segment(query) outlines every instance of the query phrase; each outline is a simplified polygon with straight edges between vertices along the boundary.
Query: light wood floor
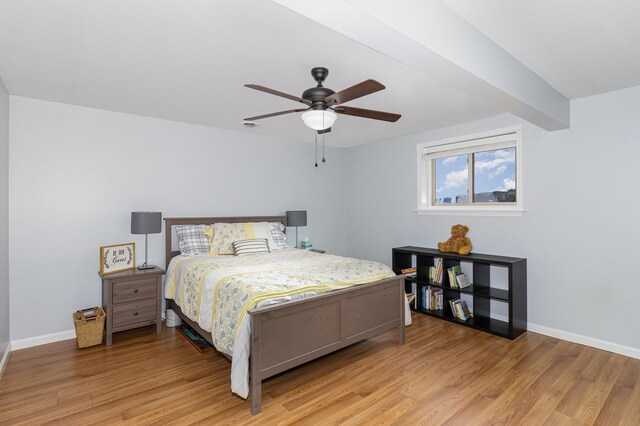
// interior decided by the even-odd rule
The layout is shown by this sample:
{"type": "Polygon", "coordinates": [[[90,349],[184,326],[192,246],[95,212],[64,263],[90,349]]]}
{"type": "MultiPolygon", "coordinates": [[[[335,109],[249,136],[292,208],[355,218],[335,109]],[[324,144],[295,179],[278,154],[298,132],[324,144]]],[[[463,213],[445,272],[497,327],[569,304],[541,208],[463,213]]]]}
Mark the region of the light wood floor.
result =
{"type": "Polygon", "coordinates": [[[607,424],[640,425],[640,361],[528,332],[514,342],[424,316],[414,314],[414,324],[407,328],[407,344],[399,348],[395,331],[358,344],[265,382],[263,386],[263,413],[251,418],[248,402],[233,396],[229,389],[229,361],[214,352],[199,354],[172,328],[157,337],[150,327],[114,335],[114,346],[100,346],[78,350],[73,340],[12,352],[0,385],[0,424],[180,424],[375,424],[441,424],[464,425],[487,424],[607,424]]]}

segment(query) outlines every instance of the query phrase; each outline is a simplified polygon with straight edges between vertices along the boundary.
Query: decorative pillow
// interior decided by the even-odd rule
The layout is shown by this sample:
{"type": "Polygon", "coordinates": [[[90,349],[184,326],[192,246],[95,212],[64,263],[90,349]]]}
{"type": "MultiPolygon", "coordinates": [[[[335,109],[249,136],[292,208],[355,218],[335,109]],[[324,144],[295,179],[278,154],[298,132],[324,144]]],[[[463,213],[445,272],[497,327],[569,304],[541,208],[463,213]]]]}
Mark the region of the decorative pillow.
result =
{"type": "Polygon", "coordinates": [[[211,255],[234,255],[234,250],[231,244],[235,241],[258,238],[265,238],[270,247],[275,247],[275,243],[273,240],[270,232],[271,228],[270,224],[266,222],[260,222],[258,223],[217,223],[213,224],[213,239],[211,243],[211,247],[209,253],[211,255]]]}
{"type": "Polygon", "coordinates": [[[281,249],[289,247],[287,243],[286,234],[282,231],[284,231],[285,227],[282,223],[277,222],[275,223],[270,223],[271,227],[270,234],[274,242],[274,246],[270,249],[281,249]]]}
{"type": "Polygon", "coordinates": [[[265,253],[270,253],[268,242],[266,238],[256,238],[254,239],[250,239],[235,241],[231,244],[234,250],[236,256],[242,256],[265,253]]]}
{"type": "Polygon", "coordinates": [[[188,256],[204,254],[208,254],[210,247],[210,241],[205,232],[206,225],[180,225],[175,227],[179,248],[182,255],[188,256]]]}

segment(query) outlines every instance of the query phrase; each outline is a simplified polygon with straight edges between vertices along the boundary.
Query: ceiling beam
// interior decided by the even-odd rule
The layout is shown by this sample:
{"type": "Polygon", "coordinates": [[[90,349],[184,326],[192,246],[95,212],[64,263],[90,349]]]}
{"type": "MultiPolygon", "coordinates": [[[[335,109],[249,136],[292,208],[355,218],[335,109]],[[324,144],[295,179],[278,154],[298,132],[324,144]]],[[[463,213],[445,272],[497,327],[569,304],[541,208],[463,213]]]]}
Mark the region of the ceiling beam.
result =
{"type": "Polygon", "coordinates": [[[275,2],[385,55],[485,102],[522,118],[546,130],[568,129],[570,122],[570,103],[568,99],[536,74],[450,9],[440,0],[397,0],[393,2],[386,0],[326,0],[320,4],[316,2],[293,0],[272,0],[275,2]]]}

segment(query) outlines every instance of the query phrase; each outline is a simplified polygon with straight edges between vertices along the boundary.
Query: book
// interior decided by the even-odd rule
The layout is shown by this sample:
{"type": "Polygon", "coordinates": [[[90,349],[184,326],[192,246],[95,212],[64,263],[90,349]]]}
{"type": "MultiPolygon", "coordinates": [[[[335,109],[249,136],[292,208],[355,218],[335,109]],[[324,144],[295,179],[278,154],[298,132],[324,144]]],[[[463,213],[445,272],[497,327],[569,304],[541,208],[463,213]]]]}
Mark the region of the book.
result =
{"type": "Polygon", "coordinates": [[[433,282],[438,284],[442,284],[443,272],[443,259],[441,258],[434,258],[434,269],[435,267],[433,282]]]}
{"type": "Polygon", "coordinates": [[[416,267],[410,267],[412,268],[407,268],[401,269],[401,274],[407,274],[416,273],[416,267]]]}
{"type": "Polygon", "coordinates": [[[453,317],[459,318],[458,313],[457,306],[460,301],[460,299],[450,299],[449,301],[453,317]]]}
{"type": "Polygon", "coordinates": [[[456,283],[459,288],[465,288],[470,287],[471,283],[468,277],[463,273],[461,273],[457,275],[456,274],[455,279],[456,283]]]}
{"type": "Polygon", "coordinates": [[[418,301],[417,294],[417,285],[414,281],[414,283],[412,283],[412,294],[414,295],[413,302],[413,308],[417,310],[418,306],[417,305],[417,299],[418,301]]]}
{"type": "Polygon", "coordinates": [[[466,302],[467,301],[462,300],[459,305],[460,309],[462,312],[462,317],[459,319],[462,319],[464,322],[465,321],[471,317],[472,317],[472,315],[470,311],[466,302]]]}
{"type": "Polygon", "coordinates": [[[454,288],[458,288],[459,286],[457,285],[456,276],[462,273],[460,265],[456,265],[454,266],[447,269],[447,270],[449,278],[449,283],[450,287],[454,288]]]}

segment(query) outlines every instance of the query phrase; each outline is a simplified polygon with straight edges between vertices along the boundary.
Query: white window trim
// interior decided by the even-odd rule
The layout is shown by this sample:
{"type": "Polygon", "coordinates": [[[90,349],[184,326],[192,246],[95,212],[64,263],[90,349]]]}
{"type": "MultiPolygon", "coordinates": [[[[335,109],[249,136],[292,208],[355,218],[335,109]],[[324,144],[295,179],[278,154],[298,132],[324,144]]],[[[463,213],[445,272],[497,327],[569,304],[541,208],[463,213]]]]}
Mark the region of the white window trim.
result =
{"type": "Polygon", "coordinates": [[[524,188],[522,161],[523,150],[522,145],[522,127],[514,126],[473,134],[417,144],[417,209],[415,210],[418,214],[435,215],[486,216],[521,216],[525,212],[523,200],[524,188]],[[517,195],[515,204],[489,206],[485,205],[467,205],[461,206],[449,205],[431,205],[432,195],[432,159],[451,155],[468,153],[476,150],[487,144],[490,150],[504,146],[516,146],[516,171],[517,195]]]}

